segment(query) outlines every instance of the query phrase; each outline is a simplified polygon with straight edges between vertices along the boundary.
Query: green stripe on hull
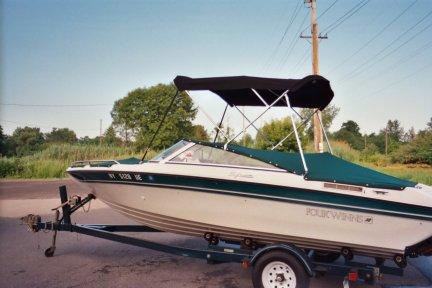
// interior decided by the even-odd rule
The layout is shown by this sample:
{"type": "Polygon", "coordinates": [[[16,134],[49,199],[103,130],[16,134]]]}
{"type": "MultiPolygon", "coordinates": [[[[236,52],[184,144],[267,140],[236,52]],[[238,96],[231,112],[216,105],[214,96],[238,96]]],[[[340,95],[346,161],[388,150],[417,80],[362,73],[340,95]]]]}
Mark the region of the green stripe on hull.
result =
{"type": "Polygon", "coordinates": [[[395,216],[399,217],[432,220],[432,208],[421,206],[380,200],[334,193],[290,187],[278,186],[245,182],[195,177],[174,175],[138,173],[131,173],[116,171],[74,171],[69,173],[74,177],[82,181],[97,182],[106,182],[120,184],[169,186],[204,191],[219,191],[216,193],[226,193],[239,196],[262,198],[273,200],[306,203],[313,205],[360,211],[361,212],[382,214],[395,216]]]}

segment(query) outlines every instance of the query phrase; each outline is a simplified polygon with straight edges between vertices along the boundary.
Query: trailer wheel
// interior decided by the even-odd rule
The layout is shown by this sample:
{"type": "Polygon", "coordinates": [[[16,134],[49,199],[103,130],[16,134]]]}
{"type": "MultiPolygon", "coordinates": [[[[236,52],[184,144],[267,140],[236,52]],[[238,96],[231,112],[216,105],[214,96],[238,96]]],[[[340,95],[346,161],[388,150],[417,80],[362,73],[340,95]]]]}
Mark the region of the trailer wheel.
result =
{"type": "Polygon", "coordinates": [[[295,257],[287,253],[280,251],[272,251],[261,256],[254,265],[252,275],[252,279],[254,288],[308,288],[309,286],[310,279],[303,266],[295,257]]]}

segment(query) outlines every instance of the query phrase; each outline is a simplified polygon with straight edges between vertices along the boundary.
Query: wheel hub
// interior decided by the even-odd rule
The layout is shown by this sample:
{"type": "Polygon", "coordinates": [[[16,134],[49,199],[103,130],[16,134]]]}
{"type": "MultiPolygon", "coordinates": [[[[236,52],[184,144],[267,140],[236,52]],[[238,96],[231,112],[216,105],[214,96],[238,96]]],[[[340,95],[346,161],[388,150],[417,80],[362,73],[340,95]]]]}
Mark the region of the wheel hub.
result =
{"type": "Polygon", "coordinates": [[[281,282],[281,283],[285,281],[285,278],[283,273],[278,273],[275,280],[277,281],[275,282],[281,282]]]}
{"type": "Polygon", "coordinates": [[[264,288],[296,288],[296,277],[291,267],[285,263],[280,261],[275,261],[267,264],[263,270],[262,275],[262,282],[264,288]]]}

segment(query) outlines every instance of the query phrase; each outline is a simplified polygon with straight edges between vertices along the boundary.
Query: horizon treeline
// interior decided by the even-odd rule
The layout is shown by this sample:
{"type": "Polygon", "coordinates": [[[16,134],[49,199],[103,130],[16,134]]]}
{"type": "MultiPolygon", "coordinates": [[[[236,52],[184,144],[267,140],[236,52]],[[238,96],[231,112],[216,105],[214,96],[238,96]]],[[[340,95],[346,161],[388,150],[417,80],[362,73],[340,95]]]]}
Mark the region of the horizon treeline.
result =
{"type": "MultiPolygon", "coordinates": [[[[11,135],[5,135],[0,125],[0,156],[7,157],[23,157],[35,154],[54,144],[64,143],[80,145],[127,147],[136,152],[146,149],[154,132],[158,129],[161,119],[165,114],[168,106],[173,105],[166,115],[164,123],[154,141],[151,148],[157,151],[167,148],[180,139],[192,139],[200,141],[212,141],[216,131],[207,131],[204,126],[193,124],[197,111],[192,99],[184,92],[176,94],[176,89],[174,85],[159,84],[154,86],[135,89],[114,103],[111,113],[112,123],[102,136],[77,138],[76,133],[68,128],[54,128],[48,133],[42,133],[38,127],[17,127],[11,135]]],[[[414,128],[405,131],[398,119],[390,120],[376,132],[362,135],[360,126],[353,120],[346,120],[337,131],[328,134],[330,141],[346,142],[349,148],[360,152],[363,161],[370,161],[374,158],[387,157],[393,162],[406,164],[411,163],[432,165],[432,118],[425,124],[425,128],[415,132],[414,128]]],[[[247,133],[232,143],[259,149],[266,149],[277,143],[292,131],[292,122],[287,118],[269,120],[259,130],[254,138],[247,133]]],[[[312,151],[313,133],[311,122],[298,128],[302,142],[308,151],[312,151]]],[[[322,112],[323,125],[327,131],[339,113],[339,108],[331,105],[322,112]]],[[[219,133],[216,141],[221,142],[235,135],[232,127],[220,126],[223,133],[219,133]]],[[[277,148],[282,151],[297,151],[297,146],[293,136],[277,148]]],[[[304,120],[311,116],[312,111],[308,109],[302,109],[299,114],[304,120]]]]}

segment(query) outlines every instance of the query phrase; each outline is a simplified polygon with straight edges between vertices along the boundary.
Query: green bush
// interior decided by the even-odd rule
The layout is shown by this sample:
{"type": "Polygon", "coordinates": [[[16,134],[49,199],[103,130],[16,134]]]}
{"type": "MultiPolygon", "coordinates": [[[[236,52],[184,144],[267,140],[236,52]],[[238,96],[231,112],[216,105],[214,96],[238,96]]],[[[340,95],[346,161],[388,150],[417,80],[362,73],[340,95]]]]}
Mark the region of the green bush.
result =
{"type": "Polygon", "coordinates": [[[22,174],[24,168],[20,159],[16,158],[7,158],[3,157],[1,158],[0,159],[0,178],[13,177],[22,174]]]}
{"type": "Polygon", "coordinates": [[[415,139],[409,143],[399,147],[399,149],[392,153],[391,156],[392,161],[396,163],[411,164],[427,164],[432,165],[432,131],[423,131],[417,135],[415,139]]]}

